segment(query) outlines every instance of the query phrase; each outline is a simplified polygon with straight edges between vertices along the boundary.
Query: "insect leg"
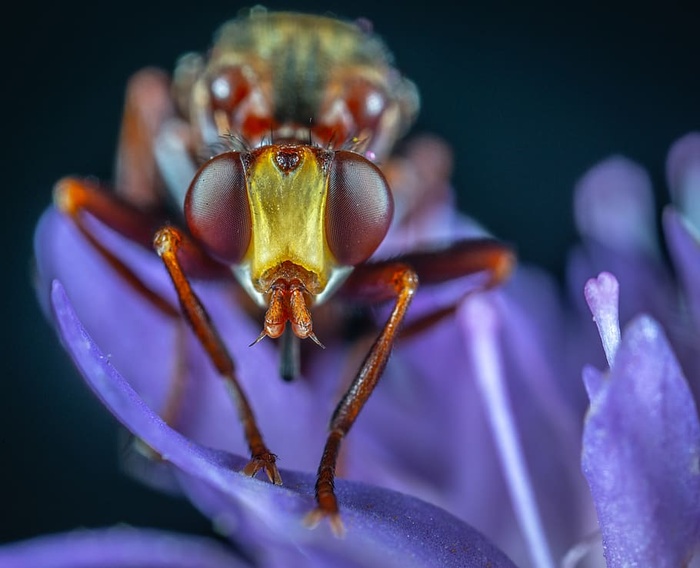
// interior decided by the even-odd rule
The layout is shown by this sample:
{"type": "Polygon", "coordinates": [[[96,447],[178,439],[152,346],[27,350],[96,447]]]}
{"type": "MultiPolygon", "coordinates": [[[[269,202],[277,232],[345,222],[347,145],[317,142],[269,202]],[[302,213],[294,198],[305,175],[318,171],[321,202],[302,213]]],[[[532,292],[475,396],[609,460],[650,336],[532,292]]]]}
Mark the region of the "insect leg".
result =
{"type": "MultiPolygon", "coordinates": [[[[422,284],[427,285],[440,283],[448,280],[481,272],[488,273],[487,281],[475,289],[469,291],[468,294],[483,291],[499,285],[509,277],[516,264],[516,257],[512,249],[505,244],[495,239],[485,238],[481,239],[469,239],[458,241],[447,247],[439,250],[414,252],[394,258],[393,261],[401,261],[415,269],[422,284]]],[[[402,338],[416,334],[438,323],[455,312],[459,302],[455,302],[424,315],[403,326],[400,334],[402,338]]]]}
{"type": "Polygon", "coordinates": [[[155,140],[164,123],[174,115],[174,106],[172,101],[169,77],[165,72],[155,68],[146,68],[135,73],[130,79],[126,90],[123,115],[117,153],[115,176],[115,188],[117,193],[139,208],[149,208],[159,205],[164,199],[164,187],[154,154],[155,140]]]}
{"type": "Polygon", "coordinates": [[[343,530],[333,486],[340,443],[379,380],[387,361],[392,346],[396,338],[415,333],[432,325],[454,312],[456,306],[449,306],[428,314],[406,326],[399,327],[420,279],[421,284],[433,284],[484,271],[489,275],[486,282],[479,290],[490,288],[503,282],[511,272],[515,263],[515,255],[508,246],[494,239],[470,239],[455,243],[443,249],[411,253],[388,260],[369,263],[357,267],[340,291],[345,298],[373,302],[378,302],[396,298],[395,306],[379,337],[374,342],[358,373],[336,409],[331,422],[330,431],[319,467],[316,488],[317,508],[306,517],[309,524],[315,524],[324,516],[330,517],[332,529],[339,534],[343,530]]]}
{"type": "Polygon", "coordinates": [[[169,387],[164,405],[159,412],[164,421],[171,426],[175,426],[180,414],[185,386],[185,377],[183,370],[185,363],[182,359],[184,351],[180,344],[184,339],[184,324],[179,310],[145,284],[137,274],[95,236],[86,222],[86,214],[96,218],[124,236],[144,246],[151,244],[154,227],[162,225],[163,221],[160,216],[147,213],[135,208],[114,194],[107,191],[93,182],[76,178],[65,178],[57,183],[54,189],[54,202],[57,209],[69,217],[76,227],[97,252],[129,287],[165,316],[171,318],[176,328],[176,340],[178,344],[174,350],[178,359],[175,363],[175,370],[169,387]]]}
{"type": "Polygon", "coordinates": [[[176,289],[182,310],[191,327],[223,379],[236,405],[251,455],[251,460],[242,472],[252,477],[263,468],[271,482],[277,484],[282,483],[276,464],[276,456],[270,452],[264,442],[248,400],[237,379],[235,365],[213,324],[205,308],[191,286],[183,270],[178,252],[186,254],[187,238],[181,231],[174,227],[168,226],[157,232],[154,241],[154,247],[163,261],[176,289]]]}
{"type": "Polygon", "coordinates": [[[418,275],[422,284],[437,284],[453,279],[481,272],[488,272],[489,278],[481,290],[488,289],[498,285],[508,278],[516,262],[516,257],[511,247],[496,239],[488,238],[471,238],[457,241],[445,247],[431,250],[416,251],[395,257],[388,261],[381,261],[370,264],[383,265],[395,262],[402,262],[412,267],[418,275]]]}
{"type": "Polygon", "coordinates": [[[366,286],[396,298],[395,305],[384,327],[372,346],[354,380],[334,411],[329,427],[330,431],[318,469],[315,490],[318,507],[308,515],[307,522],[313,525],[326,515],[330,518],[331,526],[336,534],[342,534],[343,528],[334,491],[334,481],[340,443],[351,427],[382,375],[399,328],[418,285],[418,278],[415,272],[405,264],[393,263],[380,266],[365,265],[358,267],[353,275],[352,285],[361,288],[366,286]]]}
{"type": "Polygon", "coordinates": [[[131,285],[134,290],[145,298],[164,314],[180,319],[177,309],[145,285],[131,269],[127,266],[111,251],[104,246],[93,234],[86,223],[85,214],[89,214],[127,238],[144,246],[151,242],[155,228],[164,222],[160,216],[139,210],[115,195],[103,189],[93,182],[76,178],[64,178],[55,185],[53,196],[54,203],[57,209],[68,216],[89,242],[120,276],[131,285]]]}
{"type": "MultiPolygon", "coordinates": [[[[475,289],[471,289],[467,294],[484,291],[500,284],[508,278],[516,263],[516,257],[512,249],[501,241],[489,238],[459,240],[444,248],[412,252],[385,260],[370,262],[364,266],[379,268],[400,262],[410,266],[415,270],[422,285],[438,284],[453,279],[483,272],[487,275],[487,280],[475,289]]],[[[401,338],[409,337],[431,327],[454,313],[458,306],[458,302],[436,309],[402,326],[399,334],[401,338]]],[[[340,292],[347,299],[373,303],[385,301],[391,299],[391,294],[381,287],[359,286],[355,284],[355,273],[353,273],[340,292]]]]}

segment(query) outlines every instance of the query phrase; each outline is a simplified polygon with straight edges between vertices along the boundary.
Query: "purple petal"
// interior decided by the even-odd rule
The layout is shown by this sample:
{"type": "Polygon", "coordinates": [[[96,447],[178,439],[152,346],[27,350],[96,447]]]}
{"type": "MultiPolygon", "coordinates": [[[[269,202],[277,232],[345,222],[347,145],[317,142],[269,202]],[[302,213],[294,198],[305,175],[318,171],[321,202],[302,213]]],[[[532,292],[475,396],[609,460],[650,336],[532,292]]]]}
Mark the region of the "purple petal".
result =
{"type": "MultiPolygon", "coordinates": [[[[498,321],[498,333],[493,337],[503,362],[504,387],[511,402],[518,438],[521,443],[549,545],[554,557],[560,557],[584,531],[583,523],[582,498],[586,489],[574,464],[580,450],[580,427],[576,418],[578,411],[569,405],[576,397],[570,391],[583,389],[567,380],[564,371],[565,332],[561,308],[558,304],[549,277],[532,269],[520,268],[511,281],[503,290],[483,296],[490,300],[498,321]]],[[[471,325],[472,329],[464,336],[464,348],[466,352],[484,330],[478,331],[481,321],[477,318],[471,325]]],[[[484,406],[484,402],[475,397],[474,404],[484,406]]],[[[476,364],[477,357],[475,353],[471,358],[471,365],[476,364]]],[[[468,383],[474,382],[472,370],[468,383]]],[[[492,483],[483,487],[494,487],[492,483]]]]}
{"type": "Polygon", "coordinates": [[[303,526],[302,518],[313,506],[313,475],[283,471],[284,487],[275,486],[237,473],[245,462],[243,458],[200,446],[172,430],[149,408],[93,343],[78,320],[61,285],[57,283],[53,286],[52,301],[63,339],[90,386],[117,418],[165,460],[173,465],[185,491],[203,511],[211,516],[220,528],[244,543],[267,565],[294,565],[303,561],[305,565],[329,565],[332,559],[335,566],[482,566],[489,561],[494,566],[513,566],[508,559],[475,530],[442,510],[414,498],[363,484],[338,480],[336,487],[343,510],[343,520],[348,530],[346,538],[337,540],[326,525],[310,530],[303,526]]]}
{"type": "MultiPolygon", "coordinates": [[[[644,315],[633,321],[626,330],[608,378],[590,376],[587,380],[603,385],[593,397],[585,426],[582,464],[597,510],[608,567],[633,566],[675,567],[685,565],[700,541],[700,425],[695,405],[687,384],[659,325],[644,315]]],[[[600,374],[589,367],[585,374],[600,374]]]]}
{"type": "Polygon", "coordinates": [[[502,469],[507,477],[509,490],[520,528],[528,545],[533,564],[543,568],[554,566],[534,494],[534,489],[524,457],[523,449],[515,424],[515,418],[505,384],[503,369],[503,358],[498,339],[501,323],[497,314],[497,308],[487,295],[483,294],[465,300],[458,311],[459,322],[464,334],[471,339],[465,346],[472,351],[477,382],[482,400],[487,408],[493,437],[497,446],[502,469]]]}
{"type": "Polygon", "coordinates": [[[682,215],[678,213],[672,205],[664,211],[663,226],[670,255],[680,282],[682,296],[670,330],[675,349],[696,396],[700,398],[700,360],[697,356],[698,332],[700,328],[700,238],[682,215]]]}
{"type": "Polygon", "coordinates": [[[640,166],[624,158],[614,157],[600,163],[587,172],[577,184],[575,196],[575,215],[578,228],[583,237],[583,244],[572,251],[568,269],[569,289],[582,314],[589,312],[582,300],[580,291],[591,276],[605,271],[615,274],[625,292],[621,297],[620,318],[626,322],[640,312],[648,313],[666,325],[673,316],[676,298],[674,288],[660,253],[656,235],[655,212],[651,183],[647,174],[640,166]]]}
{"type": "Polygon", "coordinates": [[[606,244],[609,248],[627,251],[647,251],[655,254],[657,250],[655,236],[653,193],[650,180],[647,174],[640,166],[622,157],[612,157],[595,166],[582,177],[575,189],[575,215],[577,227],[582,235],[606,244]]]}
{"type": "Polygon", "coordinates": [[[67,533],[40,537],[7,545],[0,546],[0,568],[142,568],[146,566],[150,568],[233,568],[250,566],[224,545],[213,540],[148,529],[139,529],[127,527],[118,527],[101,530],[79,530],[67,533]]]}
{"type": "Polygon", "coordinates": [[[667,173],[667,179],[672,198],[679,209],[696,231],[700,229],[700,133],[693,132],[681,138],[674,143],[669,151],[666,167],[667,173]]]}
{"type": "Polygon", "coordinates": [[[683,216],[679,214],[674,207],[670,206],[664,211],[663,220],[663,226],[670,254],[681,281],[685,295],[688,300],[695,322],[696,327],[700,329],[700,238],[696,232],[688,223],[683,216]]]}

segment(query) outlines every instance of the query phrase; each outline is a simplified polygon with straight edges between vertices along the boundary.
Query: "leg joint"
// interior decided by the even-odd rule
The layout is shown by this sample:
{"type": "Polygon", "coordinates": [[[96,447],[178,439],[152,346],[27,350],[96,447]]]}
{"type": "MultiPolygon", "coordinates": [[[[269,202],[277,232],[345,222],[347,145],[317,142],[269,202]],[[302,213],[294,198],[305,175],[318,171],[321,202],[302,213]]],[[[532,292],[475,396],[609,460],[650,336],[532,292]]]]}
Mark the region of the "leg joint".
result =
{"type": "Polygon", "coordinates": [[[177,229],[171,226],[165,226],[157,231],[153,240],[153,245],[158,255],[162,256],[167,253],[175,251],[179,248],[181,241],[181,237],[177,229]]]}
{"type": "Polygon", "coordinates": [[[417,291],[419,284],[419,278],[416,272],[412,268],[408,267],[401,273],[399,285],[400,286],[399,291],[404,291],[410,295],[413,295],[417,291]]]}

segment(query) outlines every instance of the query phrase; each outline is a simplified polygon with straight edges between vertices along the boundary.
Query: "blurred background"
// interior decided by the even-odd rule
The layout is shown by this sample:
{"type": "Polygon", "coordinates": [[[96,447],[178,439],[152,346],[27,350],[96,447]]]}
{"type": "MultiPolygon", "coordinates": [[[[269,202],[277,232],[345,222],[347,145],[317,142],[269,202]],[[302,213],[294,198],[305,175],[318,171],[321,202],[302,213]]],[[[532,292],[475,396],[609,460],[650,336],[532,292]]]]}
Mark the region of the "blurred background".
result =
{"type": "MultiPolygon", "coordinates": [[[[452,145],[456,158],[455,182],[460,207],[484,223],[493,233],[516,245],[522,260],[547,267],[562,278],[567,250],[575,240],[571,209],[571,187],[589,166],[616,152],[646,165],[654,182],[659,204],[667,202],[663,167],[667,148],[677,137],[700,126],[700,51],[697,8],[672,7],[670,3],[611,2],[602,7],[535,2],[457,7],[450,1],[385,3],[356,0],[352,2],[267,2],[268,8],[333,13],[346,18],[368,17],[393,51],[399,68],[417,83],[422,92],[422,111],[415,130],[440,134],[452,145]]],[[[83,385],[38,308],[29,282],[33,229],[43,209],[49,205],[52,183],[65,174],[89,174],[110,178],[125,84],[131,74],[147,64],[170,68],[181,52],[206,49],[217,26],[247,5],[234,2],[170,2],[169,12],[129,0],[118,2],[56,2],[41,8],[17,6],[24,16],[3,25],[3,186],[3,303],[2,378],[0,382],[0,542],[83,526],[98,527],[121,522],[199,532],[209,531],[209,524],[186,504],[151,491],[123,475],[118,467],[119,443],[116,423],[83,385]]]]}

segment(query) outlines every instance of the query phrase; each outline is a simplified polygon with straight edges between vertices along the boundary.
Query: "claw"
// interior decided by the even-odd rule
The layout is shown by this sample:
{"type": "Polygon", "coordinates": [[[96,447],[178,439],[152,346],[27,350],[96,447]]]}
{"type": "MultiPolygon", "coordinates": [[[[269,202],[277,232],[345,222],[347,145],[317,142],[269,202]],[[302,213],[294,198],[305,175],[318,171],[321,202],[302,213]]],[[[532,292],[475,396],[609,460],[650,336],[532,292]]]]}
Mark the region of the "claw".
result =
{"type": "Polygon", "coordinates": [[[282,480],[276,465],[276,456],[270,452],[268,451],[255,455],[253,455],[251,460],[242,471],[242,473],[250,477],[254,477],[259,470],[264,470],[270,482],[276,485],[282,485],[282,480]]]}
{"type": "Polygon", "coordinates": [[[310,529],[314,529],[323,518],[328,518],[331,529],[334,535],[338,538],[344,538],[346,531],[344,524],[338,511],[333,512],[324,510],[319,506],[311,511],[305,516],[303,521],[304,525],[310,529]]]}
{"type": "Polygon", "coordinates": [[[268,335],[264,329],[259,335],[253,342],[249,344],[249,347],[251,347],[257,344],[258,343],[268,335]]]}
{"type": "Polygon", "coordinates": [[[320,342],[317,337],[314,333],[310,333],[308,336],[313,342],[323,349],[327,348],[325,346],[325,345],[320,342]]]}

